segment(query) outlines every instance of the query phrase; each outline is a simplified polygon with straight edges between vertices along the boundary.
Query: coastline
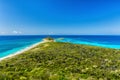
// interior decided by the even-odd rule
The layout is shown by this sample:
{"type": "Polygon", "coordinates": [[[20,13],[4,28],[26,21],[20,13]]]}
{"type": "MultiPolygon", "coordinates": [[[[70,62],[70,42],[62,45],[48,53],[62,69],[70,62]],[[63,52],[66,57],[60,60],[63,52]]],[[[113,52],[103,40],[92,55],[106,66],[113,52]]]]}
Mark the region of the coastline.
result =
{"type": "Polygon", "coordinates": [[[42,40],[44,41],[41,41],[32,45],[21,50],[7,56],[2,58],[0,58],[0,62],[1,61],[5,59],[10,58],[16,55],[20,54],[33,48],[39,45],[40,44],[47,42],[48,41],[42,40]]]}

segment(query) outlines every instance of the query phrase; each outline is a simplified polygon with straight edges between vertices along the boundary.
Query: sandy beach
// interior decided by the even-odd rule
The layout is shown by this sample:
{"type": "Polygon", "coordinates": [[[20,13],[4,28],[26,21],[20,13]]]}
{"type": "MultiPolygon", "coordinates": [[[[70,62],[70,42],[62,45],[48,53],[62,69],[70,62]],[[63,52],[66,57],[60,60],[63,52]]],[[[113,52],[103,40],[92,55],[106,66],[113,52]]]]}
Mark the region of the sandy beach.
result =
{"type": "Polygon", "coordinates": [[[24,49],[14,53],[2,58],[0,58],[0,62],[1,61],[5,59],[10,58],[16,55],[20,54],[33,48],[40,44],[47,42],[48,41],[43,40],[43,41],[36,43],[28,47],[27,47],[24,49]]]}

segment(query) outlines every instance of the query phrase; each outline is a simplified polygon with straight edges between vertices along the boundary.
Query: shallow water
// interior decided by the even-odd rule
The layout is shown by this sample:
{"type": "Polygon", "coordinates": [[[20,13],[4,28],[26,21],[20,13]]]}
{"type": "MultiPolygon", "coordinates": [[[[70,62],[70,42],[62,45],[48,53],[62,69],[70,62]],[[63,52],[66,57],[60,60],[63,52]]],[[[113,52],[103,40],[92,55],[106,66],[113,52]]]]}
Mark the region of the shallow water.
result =
{"type": "Polygon", "coordinates": [[[112,36],[108,35],[110,36],[104,35],[106,36],[100,35],[102,36],[98,35],[100,36],[94,36],[88,35],[90,36],[87,35],[85,36],[72,36],[64,37],[64,39],[56,39],[56,41],[61,42],[68,42],[76,44],[83,44],[95,46],[103,47],[107,48],[120,49],[120,36],[112,36]]]}
{"type": "Polygon", "coordinates": [[[38,36],[0,36],[0,58],[7,56],[10,54],[12,54],[27,47],[32,45],[36,43],[41,41],[42,39],[42,37],[38,36]]]}

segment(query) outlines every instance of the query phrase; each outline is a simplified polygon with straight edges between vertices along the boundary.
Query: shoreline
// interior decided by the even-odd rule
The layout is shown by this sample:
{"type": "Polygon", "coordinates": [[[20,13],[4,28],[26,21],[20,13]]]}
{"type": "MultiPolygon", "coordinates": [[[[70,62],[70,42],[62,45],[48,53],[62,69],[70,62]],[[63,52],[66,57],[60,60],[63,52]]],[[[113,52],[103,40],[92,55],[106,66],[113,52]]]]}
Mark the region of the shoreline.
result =
{"type": "Polygon", "coordinates": [[[17,55],[29,50],[39,45],[40,44],[47,42],[48,41],[42,40],[44,41],[41,41],[30,46],[18,51],[14,53],[9,55],[2,58],[0,58],[0,62],[1,61],[5,59],[10,58],[17,55]]]}

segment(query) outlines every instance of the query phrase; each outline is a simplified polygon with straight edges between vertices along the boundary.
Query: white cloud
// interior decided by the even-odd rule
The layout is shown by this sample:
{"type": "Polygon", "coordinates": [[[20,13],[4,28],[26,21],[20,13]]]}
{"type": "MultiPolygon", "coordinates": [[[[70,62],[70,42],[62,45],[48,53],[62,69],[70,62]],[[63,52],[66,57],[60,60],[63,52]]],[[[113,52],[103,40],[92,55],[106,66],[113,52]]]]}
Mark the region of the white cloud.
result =
{"type": "Polygon", "coordinates": [[[51,33],[47,33],[50,35],[54,34],[54,32],[49,32],[51,33]]]}
{"type": "Polygon", "coordinates": [[[15,34],[19,33],[17,31],[13,31],[14,35],[15,34]]]}
{"type": "Polygon", "coordinates": [[[15,34],[21,34],[23,32],[14,30],[12,33],[15,34]]]}
{"type": "Polygon", "coordinates": [[[0,32],[0,34],[7,34],[4,32],[0,32]]]}

